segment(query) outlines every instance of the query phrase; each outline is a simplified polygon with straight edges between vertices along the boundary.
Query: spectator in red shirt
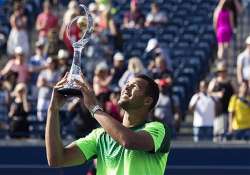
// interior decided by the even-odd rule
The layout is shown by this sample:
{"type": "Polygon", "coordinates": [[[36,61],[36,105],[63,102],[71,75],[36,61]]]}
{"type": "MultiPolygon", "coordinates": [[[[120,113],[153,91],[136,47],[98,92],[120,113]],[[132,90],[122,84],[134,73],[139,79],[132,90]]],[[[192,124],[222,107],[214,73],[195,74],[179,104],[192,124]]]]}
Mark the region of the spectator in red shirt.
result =
{"type": "Polygon", "coordinates": [[[49,30],[57,27],[58,25],[58,17],[56,17],[53,13],[51,5],[49,1],[45,1],[43,5],[43,12],[38,15],[36,22],[36,29],[39,33],[39,39],[46,39],[48,34],[49,30]]]}
{"type": "MultiPolygon", "coordinates": [[[[63,21],[63,23],[60,29],[59,38],[63,41],[67,48],[70,52],[72,55],[73,53],[73,49],[72,44],[67,35],[67,33],[66,29],[68,24],[70,24],[71,20],[77,16],[78,16],[80,11],[79,10],[77,3],[75,0],[69,1],[68,8],[64,14],[63,21]]],[[[81,32],[79,28],[76,24],[77,23],[72,23],[69,33],[70,33],[71,40],[76,41],[80,39],[81,32]]]]}
{"type": "Polygon", "coordinates": [[[4,68],[0,71],[0,75],[2,76],[6,76],[11,74],[12,73],[17,73],[17,82],[20,83],[28,83],[29,77],[29,71],[28,64],[26,64],[26,60],[24,50],[23,51],[22,47],[16,47],[15,50],[15,58],[8,61],[4,68]]]}

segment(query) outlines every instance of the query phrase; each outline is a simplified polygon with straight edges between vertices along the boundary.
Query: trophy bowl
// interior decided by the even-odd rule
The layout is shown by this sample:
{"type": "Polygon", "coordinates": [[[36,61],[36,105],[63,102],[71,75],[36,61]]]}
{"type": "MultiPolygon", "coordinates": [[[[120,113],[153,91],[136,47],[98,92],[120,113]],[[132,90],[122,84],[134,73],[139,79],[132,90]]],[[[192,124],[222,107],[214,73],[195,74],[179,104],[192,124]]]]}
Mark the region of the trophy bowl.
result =
{"type": "Polygon", "coordinates": [[[79,4],[79,15],[73,18],[69,24],[68,24],[66,29],[67,35],[71,43],[74,50],[73,60],[71,66],[67,79],[67,81],[62,88],[58,89],[59,93],[65,96],[76,96],[81,97],[82,95],[80,88],[76,83],[75,80],[80,80],[80,76],[82,72],[81,69],[81,60],[82,50],[89,40],[92,32],[93,30],[93,20],[91,15],[86,6],[82,4],[79,4]],[[79,40],[76,40],[74,36],[73,38],[70,31],[72,27],[76,27],[77,26],[80,31],[81,35],[79,40]]]}

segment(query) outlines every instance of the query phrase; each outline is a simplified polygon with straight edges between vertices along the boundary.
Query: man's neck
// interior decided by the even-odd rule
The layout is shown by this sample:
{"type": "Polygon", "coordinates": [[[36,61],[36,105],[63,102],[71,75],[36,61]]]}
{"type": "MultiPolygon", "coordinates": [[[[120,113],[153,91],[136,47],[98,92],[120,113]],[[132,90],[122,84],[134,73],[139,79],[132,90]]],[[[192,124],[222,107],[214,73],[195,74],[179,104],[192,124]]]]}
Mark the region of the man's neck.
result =
{"type": "Polygon", "coordinates": [[[143,112],[139,110],[138,111],[132,112],[125,112],[124,116],[123,117],[123,125],[128,128],[134,127],[139,125],[145,122],[146,116],[147,115],[149,115],[145,112],[143,112]]]}

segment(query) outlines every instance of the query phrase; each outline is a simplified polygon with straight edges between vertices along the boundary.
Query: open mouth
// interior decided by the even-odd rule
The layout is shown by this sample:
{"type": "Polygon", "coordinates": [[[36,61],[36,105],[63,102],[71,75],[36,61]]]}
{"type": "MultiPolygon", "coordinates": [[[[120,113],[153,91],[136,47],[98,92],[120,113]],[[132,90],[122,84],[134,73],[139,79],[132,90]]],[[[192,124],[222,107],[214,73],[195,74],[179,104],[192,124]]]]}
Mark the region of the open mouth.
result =
{"type": "Polygon", "coordinates": [[[132,95],[130,93],[126,92],[122,93],[122,96],[125,97],[130,97],[132,95]]]}

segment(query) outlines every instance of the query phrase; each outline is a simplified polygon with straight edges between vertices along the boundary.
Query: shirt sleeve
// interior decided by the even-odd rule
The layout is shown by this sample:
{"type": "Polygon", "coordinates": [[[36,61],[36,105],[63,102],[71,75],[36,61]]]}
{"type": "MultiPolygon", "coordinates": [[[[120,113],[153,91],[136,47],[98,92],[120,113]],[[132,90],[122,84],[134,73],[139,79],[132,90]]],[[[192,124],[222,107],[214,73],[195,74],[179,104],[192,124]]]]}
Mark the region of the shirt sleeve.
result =
{"type": "Polygon", "coordinates": [[[193,96],[190,101],[189,106],[193,106],[196,101],[197,101],[198,95],[197,94],[193,95],[193,96]]]}
{"type": "Polygon", "coordinates": [[[168,128],[163,123],[159,122],[151,122],[147,124],[146,125],[144,129],[146,131],[152,136],[154,143],[154,152],[164,152],[164,153],[169,151],[170,143],[170,133],[168,128]]]}
{"type": "Polygon", "coordinates": [[[87,161],[88,160],[92,158],[92,157],[96,155],[97,151],[97,141],[99,136],[102,131],[102,129],[100,128],[93,130],[90,134],[83,138],[81,138],[75,141],[75,143],[80,149],[84,155],[87,161]]]}
{"type": "Polygon", "coordinates": [[[242,53],[238,56],[237,61],[237,66],[240,66],[242,63],[243,57],[242,53]]]}
{"type": "Polygon", "coordinates": [[[234,112],[235,110],[236,96],[235,95],[231,97],[228,108],[228,112],[234,112]]]}

